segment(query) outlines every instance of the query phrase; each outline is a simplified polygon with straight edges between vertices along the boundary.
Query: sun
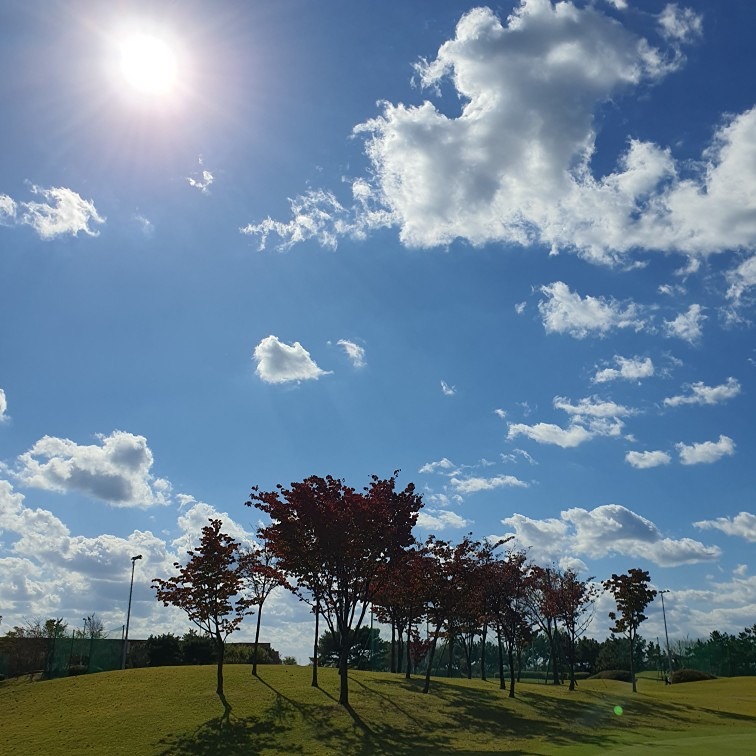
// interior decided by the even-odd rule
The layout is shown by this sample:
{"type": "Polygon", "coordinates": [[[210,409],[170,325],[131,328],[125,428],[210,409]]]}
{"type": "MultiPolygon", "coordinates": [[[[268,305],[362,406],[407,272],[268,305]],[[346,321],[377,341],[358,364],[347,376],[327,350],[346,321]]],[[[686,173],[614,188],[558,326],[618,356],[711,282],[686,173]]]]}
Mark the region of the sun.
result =
{"type": "Polygon", "coordinates": [[[163,39],[149,34],[136,33],[124,38],[120,45],[120,69],[127,83],[136,91],[148,95],[165,95],[171,93],[177,84],[178,72],[177,56],[173,50],[163,39]]]}

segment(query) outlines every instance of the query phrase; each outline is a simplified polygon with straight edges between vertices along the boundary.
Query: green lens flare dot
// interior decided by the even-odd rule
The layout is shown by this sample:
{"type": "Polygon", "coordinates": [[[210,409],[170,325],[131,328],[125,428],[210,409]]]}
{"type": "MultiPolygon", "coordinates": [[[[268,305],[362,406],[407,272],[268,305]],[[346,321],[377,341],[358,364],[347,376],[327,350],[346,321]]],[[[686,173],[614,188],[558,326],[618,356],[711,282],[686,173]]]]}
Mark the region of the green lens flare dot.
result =
{"type": "Polygon", "coordinates": [[[620,716],[623,714],[623,709],[620,705],[616,705],[613,710],[615,714],[615,715],[620,716]]]}

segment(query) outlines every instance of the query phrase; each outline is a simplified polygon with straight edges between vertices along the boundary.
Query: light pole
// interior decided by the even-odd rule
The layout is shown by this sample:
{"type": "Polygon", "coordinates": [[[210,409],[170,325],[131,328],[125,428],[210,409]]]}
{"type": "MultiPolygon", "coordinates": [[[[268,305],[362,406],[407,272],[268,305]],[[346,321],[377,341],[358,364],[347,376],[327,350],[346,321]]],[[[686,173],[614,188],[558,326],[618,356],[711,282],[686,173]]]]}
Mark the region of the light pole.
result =
{"type": "Polygon", "coordinates": [[[669,668],[669,681],[671,684],[672,668],[672,660],[670,651],[668,633],[667,628],[666,615],[663,597],[665,593],[671,592],[667,589],[659,591],[659,595],[661,596],[663,613],[663,618],[665,630],[665,636],[667,653],[669,668]]]}
{"type": "Polygon", "coordinates": [[[142,559],[142,555],[140,554],[135,556],[131,557],[132,566],[131,571],[131,578],[126,622],[124,639],[122,653],[122,669],[125,669],[128,643],[128,637],[131,605],[133,589],[134,573],[135,564],[136,560],[142,559]]]}

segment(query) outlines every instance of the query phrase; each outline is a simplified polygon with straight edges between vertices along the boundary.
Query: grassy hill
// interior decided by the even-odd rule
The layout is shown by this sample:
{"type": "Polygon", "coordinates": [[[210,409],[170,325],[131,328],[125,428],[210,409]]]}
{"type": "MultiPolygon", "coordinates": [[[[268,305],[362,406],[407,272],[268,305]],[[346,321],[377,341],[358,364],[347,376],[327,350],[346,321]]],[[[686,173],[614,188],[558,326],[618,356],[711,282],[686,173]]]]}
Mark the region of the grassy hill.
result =
{"type": "Polygon", "coordinates": [[[321,689],[311,688],[309,668],[265,665],[256,680],[245,665],[226,667],[226,696],[233,708],[229,722],[221,723],[222,706],[214,693],[214,667],[181,667],[125,670],[42,682],[15,680],[0,683],[0,750],[4,754],[83,754],[138,756],[142,754],[340,754],[376,756],[503,753],[518,754],[666,753],[671,754],[753,754],[756,741],[756,678],[723,679],[668,687],[654,680],[640,679],[636,696],[628,684],[606,680],[581,682],[577,691],[540,684],[522,684],[514,700],[499,690],[497,681],[433,679],[430,695],[421,694],[421,682],[383,673],[350,672],[351,713],[338,705],[338,681],[335,669],[320,670],[321,689]]]}

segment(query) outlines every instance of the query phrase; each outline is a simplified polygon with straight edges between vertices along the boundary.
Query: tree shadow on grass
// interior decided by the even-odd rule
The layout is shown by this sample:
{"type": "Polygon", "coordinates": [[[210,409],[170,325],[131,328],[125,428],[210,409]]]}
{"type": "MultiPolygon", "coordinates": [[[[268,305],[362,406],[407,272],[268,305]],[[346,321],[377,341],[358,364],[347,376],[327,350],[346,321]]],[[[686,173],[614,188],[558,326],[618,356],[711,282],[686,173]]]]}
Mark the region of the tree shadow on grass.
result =
{"type": "MultiPolygon", "coordinates": [[[[237,717],[232,714],[232,707],[224,696],[220,696],[225,710],[221,716],[212,718],[191,731],[168,735],[157,742],[159,756],[239,756],[258,753],[265,749],[277,749],[283,734],[289,731],[292,706],[284,697],[277,695],[272,704],[261,717],[237,717]]],[[[288,754],[302,753],[302,749],[295,746],[286,748],[288,754]]]]}

